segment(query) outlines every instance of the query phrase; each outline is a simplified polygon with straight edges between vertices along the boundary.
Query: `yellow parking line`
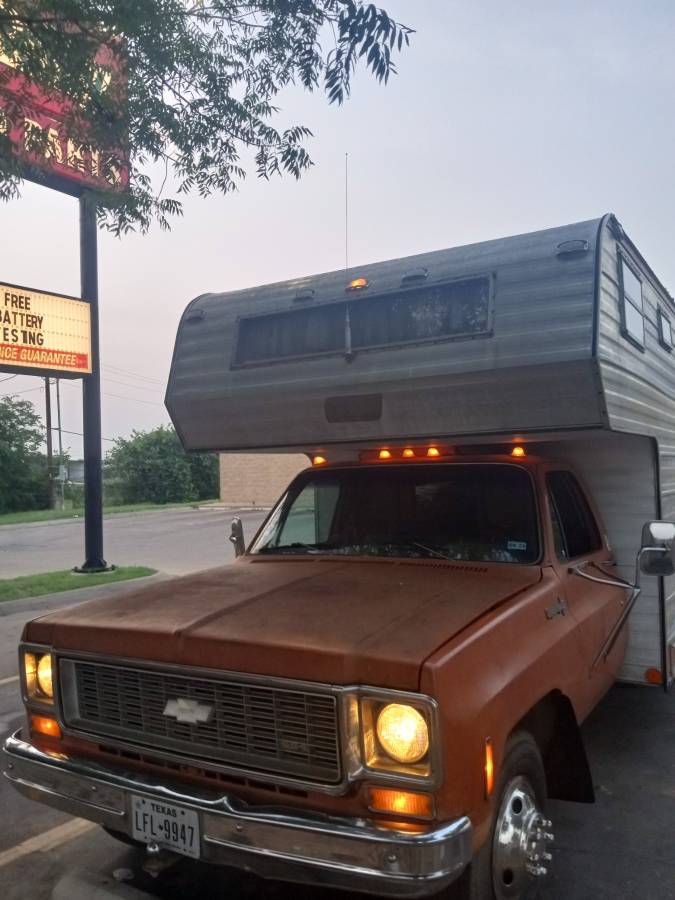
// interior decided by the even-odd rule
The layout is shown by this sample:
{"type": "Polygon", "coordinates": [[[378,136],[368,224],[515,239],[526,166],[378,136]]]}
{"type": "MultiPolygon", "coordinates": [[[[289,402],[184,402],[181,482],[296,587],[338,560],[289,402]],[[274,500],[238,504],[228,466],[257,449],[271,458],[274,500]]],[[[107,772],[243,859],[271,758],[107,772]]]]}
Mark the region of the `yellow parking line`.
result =
{"type": "Polygon", "coordinates": [[[14,675],[16,676],[5,677],[7,678],[0,679],[0,686],[7,684],[12,683],[19,680],[19,675],[14,675]]]}
{"type": "Polygon", "coordinates": [[[48,851],[76,838],[97,827],[94,823],[80,819],[74,819],[64,824],[51,829],[38,836],[28,839],[0,854],[0,868],[10,864],[23,857],[39,851],[48,851]]]}

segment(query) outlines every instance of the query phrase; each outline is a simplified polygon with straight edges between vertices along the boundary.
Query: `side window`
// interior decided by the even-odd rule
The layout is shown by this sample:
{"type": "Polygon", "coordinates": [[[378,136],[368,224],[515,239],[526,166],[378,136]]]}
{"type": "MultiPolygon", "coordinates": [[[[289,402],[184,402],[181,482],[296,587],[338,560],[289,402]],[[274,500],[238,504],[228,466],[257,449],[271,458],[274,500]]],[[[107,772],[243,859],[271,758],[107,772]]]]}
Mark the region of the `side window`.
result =
{"type": "Polygon", "coordinates": [[[337,484],[327,483],[320,485],[311,482],[303,488],[293,504],[280,530],[276,545],[287,545],[296,543],[309,545],[326,541],[329,535],[339,495],[339,488],[337,484]]]}
{"type": "Polygon", "coordinates": [[[658,320],[658,332],[659,342],[663,348],[671,352],[673,348],[673,339],[670,319],[660,307],[657,314],[658,320]]]}
{"type": "Polygon", "coordinates": [[[644,347],[644,318],[642,292],[642,284],[636,273],[624,258],[620,256],[621,284],[621,324],[624,335],[641,349],[644,347]]]}
{"type": "Polygon", "coordinates": [[[596,521],[584,494],[573,475],[565,470],[547,474],[547,483],[554,519],[554,539],[558,556],[562,559],[571,559],[594,552],[602,548],[602,541],[596,521]]]}

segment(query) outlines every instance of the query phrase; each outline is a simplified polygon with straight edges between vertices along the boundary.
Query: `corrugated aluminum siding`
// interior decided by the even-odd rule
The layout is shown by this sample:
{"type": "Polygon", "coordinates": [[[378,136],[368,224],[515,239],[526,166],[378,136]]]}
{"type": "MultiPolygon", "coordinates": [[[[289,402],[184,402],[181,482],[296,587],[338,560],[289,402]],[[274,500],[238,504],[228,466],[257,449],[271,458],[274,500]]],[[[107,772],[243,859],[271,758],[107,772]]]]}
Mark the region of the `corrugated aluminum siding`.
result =
{"type": "MultiPolygon", "coordinates": [[[[573,464],[584,480],[600,512],[617,564],[617,574],[632,583],[635,576],[635,560],[644,523],[657,517],[656,467],[652,439],[630,435],[605,433],[586,438],[539,444],[536,452],[564,459],[573,464]]],[[[642,592],[628,622],[629,641],[621,677],[625,681],[644,683],[646,669],[662,667],[659,632],[659,578],[642,576],[642,592]]]]}
{"type": "Polygon", "coordinates": [[[193,301],[180,323],[167,395],[167,408],[188,449],[316,449],[337,443],[596,426],[603,424],[596,370],[591,361],[596,242],[599,222],[594,221],[366,266],[347,274],[342,271],[225,294],[208,294],[193,301]],[[298,290],[312,288],[316,305],[344,300],[347,279],[363,274],[371,283],[358,302],[369,303],[369,297],[400,290],[403,275],[422,266],[428,270],[427,284],[489,274],[493,284],[492,335],[361,351],[348,360],[341,354],[238,368],[233,363],[239,317],[302,308],[296,297],[298,290]],[[325,402],[330,398],[367,394],[381,396],[382,416],[372,421],[327,421],[325,402]],[[587,252],[558,255],[557,246],[570,241],[587,242],[587,252]]]}
{"type": "MultiPolygon", "coordinates": [[[[599,298],[597,352],[609,426],[616,431],[652,436],[657,442],[658,450],[661,506],[660,515],[665,519],[675,521],[675,355],[662,347],[658,341],[657,308],[661,307],[675,323],[675,308],[668,294],[628,239],[615,237],[609,221],[602,230],[599,282],[599,298]],[[645,325],[644,351],[639,350],[621,332],[619,265],[619,253],[624,253],[641,274],[645,325]]],[[[659,615],[656,607],[648,627],[643,630],[641,639],[646,653],[648,645],[652,656],[651,665],[661,668],[659,615]]],[[[663,579],[667,639],[675,640],[675,577],[663,579]]],[[[636,535],[635,552],[640,541],[636,535]]]]}

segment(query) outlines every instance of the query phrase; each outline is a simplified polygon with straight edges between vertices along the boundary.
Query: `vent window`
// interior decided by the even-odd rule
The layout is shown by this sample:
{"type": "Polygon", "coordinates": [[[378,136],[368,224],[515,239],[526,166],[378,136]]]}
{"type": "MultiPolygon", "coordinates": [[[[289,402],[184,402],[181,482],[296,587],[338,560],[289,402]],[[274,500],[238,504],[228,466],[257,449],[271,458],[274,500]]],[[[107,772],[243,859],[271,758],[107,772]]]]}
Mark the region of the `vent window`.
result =
{"type": "Polygon", "coordinates": [[[621,257],[620,265],[621,269],[621,312],[622,334],[641,349],[644,349],[644,319],[642,289],[642,283],[637,274],[625,258],[621,257]]]}
{"type": "Polygon", "coordinates": [[[237,366],[252,365],[329,354],[345,353],[392,346],[466,337],[488,333],[490,328],[490,278],[485,276],[439,285],[428,285],[415,289],[379,296],[359,297],[348,301],[240,319],[235,362],[237,366]]]}
{"type": "Polygon", "coordinates": [[[659,342],[663,348],[671,352],[673,348],[673,338],[670,318],[659,308],[657,313],[658,319],[658,332],[659,342]]]}

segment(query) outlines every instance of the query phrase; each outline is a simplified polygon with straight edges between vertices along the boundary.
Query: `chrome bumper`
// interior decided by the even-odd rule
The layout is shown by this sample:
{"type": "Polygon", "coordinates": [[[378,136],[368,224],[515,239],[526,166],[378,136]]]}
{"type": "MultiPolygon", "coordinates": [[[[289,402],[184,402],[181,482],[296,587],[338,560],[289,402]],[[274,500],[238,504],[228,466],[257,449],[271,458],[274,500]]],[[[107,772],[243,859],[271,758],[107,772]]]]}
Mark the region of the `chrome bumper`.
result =
{"type": "Polygon", "coordinates": [[[421,897],[435,893],[459,877],[472,857],[472,827],[466,816],[424,834],[410,834],[381,829],[368,820],[341,818],[319,814],[248,806],[232,796],[188,792],[154,783],[138,773],[108,769],[92,761],[44,753],[22,739],[18,731],[4,743],[3,774],[24,796],[131,836],[130,794],[169,801],[195,810],[199,814],[202,835],[201,858],[208,862],[227,865],[251,871],[263,877],[393,896],[421,897]]]}

